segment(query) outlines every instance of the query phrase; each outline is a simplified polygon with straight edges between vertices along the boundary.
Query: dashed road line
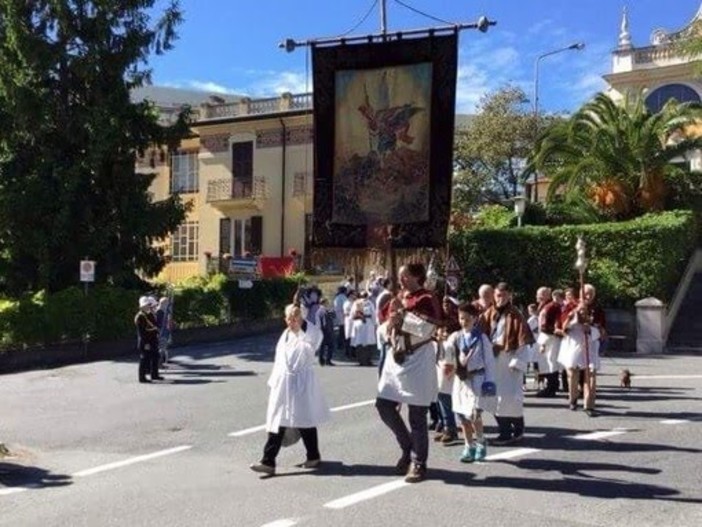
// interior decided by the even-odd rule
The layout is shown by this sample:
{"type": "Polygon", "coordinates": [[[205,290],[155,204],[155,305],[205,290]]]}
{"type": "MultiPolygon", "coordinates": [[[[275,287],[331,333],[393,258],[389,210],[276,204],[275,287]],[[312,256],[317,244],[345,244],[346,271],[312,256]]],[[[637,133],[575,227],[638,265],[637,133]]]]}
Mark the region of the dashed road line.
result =
{"type": "Polygon", "coordinates": [[[660,421],[660,424],[672,425],[690,423],[691,421],[692,420],[684,419],[665,419],[660,421]]]}
{"type": "Polygon", "coordinates": [[[632,430],[626,429],[613,429],[615,430],[599,431],[571,436],[570,439],[583,440],[596,440],[603,439],[620,435],[624,434],[632,430]]]}
{"type": "Polygon", "coordinates": [[[494,461],[499,460],[510,459],[527,455],[542,451],[541,449],[531,448],[520,448],[487,456],[484,461],[494,461]]]}
{"type": "Polygon", "coordinates": [[[192,445],[184,445],[140,456],[138,456],[124,460],[103,465],[80,471],[73,474],[72,477],[84,477],[107,471],[142,462],[161,457],[178,453],[192,448],[192,445]]]}
{"type": "Polygon", "coordinates": [[[368,500],[387,493],[391,492],[409,485],[411,485],[403,480],[405,479],[399,479],[373,487],[332,501],[326,503],[323,506],[330,509],[342,509],[360,502],[368,500]]]}
{"type": "Polygon", "coordinates": [[[291,527],[299,522],[297,519],[282,519],[267,523],[261,527],[291,527]]]}
{"type": "MultiPolygon", "coordinates": [[[[370,405],[375,403],[375,399],[371,399],[373,400],[368,400],[344,405],[336,407],[330,409],[331,412],[337,412],[361,407],[370,405]]],[[[265,425],[260,425],[229,433],[228,436],[231,437],[240,437],[259,432],[265,430],[265,425]]]]}
{"type": "Polygon", "coordinates": [[[692,374],[670,375],[640,375],[636,374],[631,376],[637,379],[645,379],[652,380],[659,379],[663,380],[670,379],[702,379],[702,375],[698,374],[692,374]]]}

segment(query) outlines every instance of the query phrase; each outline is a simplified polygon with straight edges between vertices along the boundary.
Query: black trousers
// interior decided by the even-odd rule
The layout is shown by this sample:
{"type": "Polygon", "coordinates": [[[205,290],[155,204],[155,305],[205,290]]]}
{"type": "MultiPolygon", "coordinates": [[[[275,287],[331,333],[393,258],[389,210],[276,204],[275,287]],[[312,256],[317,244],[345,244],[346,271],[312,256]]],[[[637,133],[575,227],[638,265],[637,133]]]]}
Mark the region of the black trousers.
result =
{"type": "MultiPolygon", "coordinates": [[[[275,467],[276,465],[276,459],[282,445],[282,442],[286,429],[285,427],[279,427],[278,433],[273,433],[269,432],[266,443],[264,447],[263,455],[261,463],[265,465],[275,467]]],[[[322,459],[318,447],[318,437],[317,428],[299,428],[300,435],[307,452],[307,460],[309,461],[322,459]]]]}
{"type": "Polygon", "coordinates": [[[405,458],[412,454],[412,459],[416,464],[426,465],[429,447],[427,415],[428,407],[408,405],[410,430],[409,431],[398,409],[399,403],[381,398],[377,398],[375,405],[382,421],[394,434],[405,458]]]}
{"type": "Polygon", "coordinates": [[[145,350],[141,350],[138,375],[139,375],[139,380],[145,380],[148,373],[152,379],[159,377],[159,372],[158,370],[160,358],[159,350],[156,347],[155,349],[145,350]]]}

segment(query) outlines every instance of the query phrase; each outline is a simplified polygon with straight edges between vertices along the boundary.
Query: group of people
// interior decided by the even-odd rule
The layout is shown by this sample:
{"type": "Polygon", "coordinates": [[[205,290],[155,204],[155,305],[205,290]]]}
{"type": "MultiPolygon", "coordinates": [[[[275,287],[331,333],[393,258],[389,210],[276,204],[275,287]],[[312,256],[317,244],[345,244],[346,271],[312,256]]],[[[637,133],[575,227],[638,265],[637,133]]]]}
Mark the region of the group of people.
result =
{"type": "MultiPolygon", "coordinates": [[[[456,419],[460,424],[465,444],[459,460],[466,463],[486,459],[488,444],[505,445],[520,442],[524,433],[524,379],[530,363],[537,363],[546,385],[541,394],[549,393],[560,364],[568,372],[571,408],[576,408],[579,386],[577,371],[586,370],[584,390],[585,408],[590,415],[594,410],[595,373],[599,365],[599,343],[604,336],[604,316],[594,305],[595,288],[586,284],[579,301],[566,290],[561,303],[559,292],[541,288],[531,328],[524,314],[512,303],[512,292],[507,283],[480,287],[478,300],[466,302],[447,296],[441,301],[435,292],[425,289],[426,271],[422,264],[412,263],[402,267],[398,274],[401,290],[396,294],[390,293],[387,282],[376,296],[374,310],[353,317],[348,340],[345,309],[343,334],[336,318],[337,339],[354,343],[354,328],[366,323],[366,317],[373,317],[377,347],[380,352],[376,407],[380,419],[394,435],[400,449],[396,469],[410,483],[425,480],[429,445],[429,409],[436,408],[436,439],[448,442],[457,439],[456,419]],[[485,411],[494,414],[499,434],[488,443],[484,435],[482,415],[485,411]],[[408,425],[400,414],[407,407],[408,425]]],[[[295,441],[295,430],[306,446],[307,458],[300,466],[313,469],[321,463],[316,427],[330,418],[330,413],[314,370],[316,356],[326,338],[321,317],[310,315],[309,305],[297,294],[296,302],[286,307],[286,328],[277,343],[274,367],[268,382],[270,389],[266,423],[268,434],[262,459],[249,468],[268,475],[275,474],[277,455],[282,445],[295,441]]],[[[356,305],[355,290],[344,285],[328,310],[356,305]],[[347,298],[342,304],[337,301],[343,292],[347,298]]],[[[321,300],[316,312],[326,308],[321,300]]],[[[320,354],[322,364],[331,363],[320,354]]]]}
{"type": "Polygon", "coordinates": [[[162,297],[157,301],[155,297],[148,295],[139,297],[139,309],[134,320],[137,332],[137,349],[140,355],[138,374],[139,383],[149,383],[156,380],[164,380],[158,369],[166,368],[169,360],[168,349],[170,344],[172,327],[172,312],[170,300],[166,297],[162,297]]]}

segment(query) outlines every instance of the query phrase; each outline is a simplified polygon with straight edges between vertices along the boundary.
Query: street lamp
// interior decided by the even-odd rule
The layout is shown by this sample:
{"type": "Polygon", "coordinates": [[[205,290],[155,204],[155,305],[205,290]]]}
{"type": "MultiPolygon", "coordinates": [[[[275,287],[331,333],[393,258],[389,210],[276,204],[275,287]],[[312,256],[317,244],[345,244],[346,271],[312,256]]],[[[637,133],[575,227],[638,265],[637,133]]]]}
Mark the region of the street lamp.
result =
{"type": "Polygon", "coordinates": [[[521,227],[522,225],[522,218],[525,212],[527,199],[524,195],[520,195],[513,198],[514,206],[514,212],[517,217],[518,222],[516,226],[521,227]]]}
{"type": "MultiPolygon", "coordinates": [[[[534,125],[536,133],[535,136],[538,137],[539,100],[539,69],[540,63],[544,58],[564,52],[574,50],[579,51],[585,49],[585,43],[581,42],[577,42],[565,47],[550,51],[542,54],[538,56],[535,62],[534,89],[534,125]]],[[[538,171],[534,170],[534,186],[533,201],[538,203],[538,171]]]]}

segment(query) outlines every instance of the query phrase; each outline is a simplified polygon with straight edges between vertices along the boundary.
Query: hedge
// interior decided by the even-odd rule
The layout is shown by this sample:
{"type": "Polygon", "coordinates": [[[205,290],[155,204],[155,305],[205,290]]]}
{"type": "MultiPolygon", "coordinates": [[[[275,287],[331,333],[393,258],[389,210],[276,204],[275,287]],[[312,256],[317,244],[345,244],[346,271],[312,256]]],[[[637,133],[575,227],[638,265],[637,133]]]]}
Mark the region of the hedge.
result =
{"type": "Polygon", "coordinates": [[[669,301],[698,239],[699,227],[691,211],[670,211],[658,214],[650,214],[625,222],[555,227],[528,227],[505,229],[476,229],[453,233],[450,239],[451,252],[463,270],[461,293],[464,298],[472,297],[481,284],[507,281],[515,289],[516,303],[523,304],[534,302],[535,291],[539,286],[565,287],[578,285],[578,276],[573,264],[576,258],[575,245],[578,236],[583,236],[587,244],[590,262],[586,280],[596,286],[600,302],[607,307],[631,308],[638,299],[653,296],[665,302],[669,301]]]}
{"type": "MultiPolygon", "coordinates": [[[[81,287],[73,287],[48,295],[44,292],[28,294],[18,299],[0,299],[0,346],[11,347],[81,340],[87,332],[93,342],[130,337],[136,335],[133,320],[138,308],[138,299],[144,292],[102,285],[91,287],[86,295],[81,287]]],[[[285,305],[291,301],[299,282],[300,277],[257,281],[251,290],[238,288],[238,282],[229,280],[223,274],[210,277],[196,277],[174,287],[174,319],[178,327],[193,327],[217,325],[230,323],[235,319],[261,319],[281,316],[285,305]]],[[[165,293],[157,287],[152,293],[157,296],[165,293]]]]}

